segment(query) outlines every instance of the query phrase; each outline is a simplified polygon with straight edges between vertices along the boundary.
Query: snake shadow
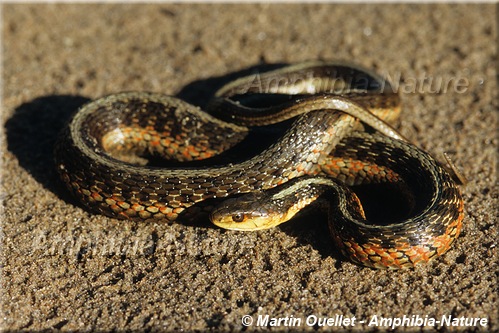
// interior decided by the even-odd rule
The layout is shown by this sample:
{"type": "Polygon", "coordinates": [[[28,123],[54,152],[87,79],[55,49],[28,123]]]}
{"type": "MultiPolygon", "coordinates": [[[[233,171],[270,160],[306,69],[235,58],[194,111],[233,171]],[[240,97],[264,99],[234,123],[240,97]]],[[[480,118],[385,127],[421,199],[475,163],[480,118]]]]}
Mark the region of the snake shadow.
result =
{"type": "Polygon", "coordinates": [[[73,204],[76,202],[71,200],[60,183],[56,170],[53,155],[54,146],[58,135],[73,113],[90,99],[82,96],[74,95],[50,95],[36,98],[17,107],[12,116],[6,121],[5,125],[7,144],[7,149],[17,158],[19,165],[23,168],[38,182],[44,187],[66,201],[73,204]]]}
{"type": "Polygon", "coordinates": [[[328,217],[326,213],[318,211],[312,207],[307,209],[304,213],[283,224],[278,227],[287,235],[294,238],[299,245],[304,246],[310,246],[318,252],[322,259],[330,257],[335,259],[335,268],[340,269],[343,262],[347,262],[349,260],[344,257],[334,243],[328,225],[328,217]]]}
{"type": "Polygon", "coordinates": [[[255,65],[243,69],[220,76],[203,79],[194,81],[184,86],[176,95],[177,97],[202,108],[206,106],[217,90],[218,90],[224,85],[239,78],[259,73],[260,74],[283,67],[289,64],[285,63],[278,63],[268,64],[262,63],[255,65]]]}

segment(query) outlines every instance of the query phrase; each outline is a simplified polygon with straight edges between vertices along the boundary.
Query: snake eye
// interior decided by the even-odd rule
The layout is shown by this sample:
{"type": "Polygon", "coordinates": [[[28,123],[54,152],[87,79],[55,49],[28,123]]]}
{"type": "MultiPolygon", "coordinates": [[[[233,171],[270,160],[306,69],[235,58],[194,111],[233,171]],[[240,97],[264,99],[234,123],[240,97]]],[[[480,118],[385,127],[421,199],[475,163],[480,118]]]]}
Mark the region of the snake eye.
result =
{"type": "Polygon", "coordinates": [[[232,220],[235,222],[243,222],[245,218],[245,215],[242,213],[236,213],[232,215],[232,220]]]}

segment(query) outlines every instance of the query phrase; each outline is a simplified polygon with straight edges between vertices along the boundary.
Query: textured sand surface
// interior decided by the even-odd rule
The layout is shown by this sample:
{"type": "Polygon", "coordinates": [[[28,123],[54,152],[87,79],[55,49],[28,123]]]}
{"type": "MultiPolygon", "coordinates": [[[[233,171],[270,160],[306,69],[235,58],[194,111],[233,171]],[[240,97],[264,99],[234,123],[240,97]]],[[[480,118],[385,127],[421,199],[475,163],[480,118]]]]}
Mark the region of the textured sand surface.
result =
{"type": "MultiPolygon", "coordinates": [[[[338,5],[334,4],[300,5],[175,5],[165,4],[143,5],[10,4],[2,6],[3,54],[1,225],[1,298],[0,327],[9,330],[158,330],[172,331],[241,330],[243,315],[259,316],[302,318],[300,330],[342,330],[346,327],[306,327],[306,316],[331,317],[342,315],[357,320],[354,331],[385,329],[367,325],[374,315],[390,318],[418,315],[440,320],[442,316],[488,318],[488,327],[472,326],[471,331],[499,331],[497,287],[497,107],[497,13],[495,5],[338,5]],[[447,254],[426,266],[407,271],[376,271],[356,266],[342,258],[330,242],[324,217],[314,216],[270,230],[251,233],[228,232],[205,225],[124,222],[90,214],[76,205],[59,184],[51,155],[56,135],[70,114],[84,102],[115,91],[146,90],[176,95],[202,105],[226,75],[267,63],[293,62],[311,59],[341,59],[354,61],[388,75],[400,84],[404,107],[399,127],[403,134],[437,157],[448,151],[470,180],[464,189],[465,219],[461,237],[447,254]],[[467,84],[456,90],[456,79],[467,84]],[[433,78],[433,85],[416,81],[433,78]],[[451,81],[447,86],[436,80],[451,81]]],[[[415,331],[415,327],[403,327],[399,331],[415,331]]],[[[436,325],[438,331],[456,330],[436,325]]],[[[272,330],[285,331],[285,325],[272,330]]]]}

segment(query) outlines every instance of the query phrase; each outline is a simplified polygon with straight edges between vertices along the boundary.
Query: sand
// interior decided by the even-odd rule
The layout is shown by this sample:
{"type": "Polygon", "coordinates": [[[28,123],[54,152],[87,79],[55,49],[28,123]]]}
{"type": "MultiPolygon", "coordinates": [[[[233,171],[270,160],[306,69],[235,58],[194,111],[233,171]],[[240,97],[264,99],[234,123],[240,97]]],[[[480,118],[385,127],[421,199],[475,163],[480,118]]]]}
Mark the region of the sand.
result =
{"type": "Polygon", "coordinates": [[[497,287],[497,105],[497,10],[494,4],[469,5],[295,4],[88,4],[3,4],[2,49],[3,62],[1,203],[1,329],[37,331],[49,329],[98,331],[151,330],[157,331],[322,330],[384,331],[398,319],[413,319],[396,331],[416,331],[421,319],[427,331],[499,331],[497,287]],[[224,77],[264,64],[293,62],[317,59],[344,59],[375,69],[399,84],[404,110],[397,126],[405,136],[436,157],[447,151],[470,180],[462,189],[466,207],[462,234],[450,252],[428,264],[408,271],[378,271],[360,267],[344,259],[330,241],[324,217],[317,214],[275,229],[251,233],[231,232],[206,225],[125,222],[90,214],[77,205],[62,187],[55,173],[52,151],[56,136],[71,113],[86,101],[117,91],[144,90],[176,95],[201,106],[224,77]],[[251,315],[252,325],[243,327],[244,315],[251,315]],[[460,320],[478,318],[469,328],[460,320]],[[457,322],[433,323],[449,317],[457,322]],[[332,318],[330,322],[316,322],[315,318],[332,318]]]}

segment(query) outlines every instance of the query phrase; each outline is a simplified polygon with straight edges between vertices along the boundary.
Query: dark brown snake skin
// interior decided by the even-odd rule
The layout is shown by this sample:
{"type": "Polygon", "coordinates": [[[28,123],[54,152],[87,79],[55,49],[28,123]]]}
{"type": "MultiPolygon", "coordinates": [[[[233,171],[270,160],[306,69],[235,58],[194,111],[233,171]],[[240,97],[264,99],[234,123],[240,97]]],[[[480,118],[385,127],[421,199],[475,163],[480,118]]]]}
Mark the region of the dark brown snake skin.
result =
{"type": "MultiPolygon", "coordinates": [[[[212,113],[235,122],[261,125],[261,118],[266,123],[277,123],[284,119],[296,117],[284,134],[264,151],[243,161],[221,165],[158,167],[145,165],[151,156],[181,162],[210,159],[234,147],[245,138],[249,131],[247,127],[219,119],[179,99],[155,93],[131,92],[109,95],[86,104],[78,111],[62,134],[56,146],[55,154],[58,171],[70,192],[90,211],[113,217],[139,220],[160,219],[174,221],[188,208],[207,199],[228,197],[236,194],[273,188],[297,177],[324,174],[335,177],[348,185],[386,180],[385,166],[398,173],[417,197],[416,213],[405,221],[384,226],[369,226],[364,223],[349,224],[350,219],[339,218],[333,236],[346,255],[356,262],[376,268],[402,268],[426,261],[447,250],[459,233],[463,216],[463,204],[458,188],[449,175],[430,156],[406,142],[389,126],[377,119],[393,120],[399,114],[398,96],[381,84],[378,77],[346,64],[308,63],[288,67],[260,76],[260,83],[290,77],[302,71],[309,81],[319,78],[311,92],[309,83],[299,87],[297,94],[309,94],[269,108],[245,108],[233,100],[238,93],[243,96],[253,92],[247,78],[227,85],[219,91],[210,109],[212,113]],[[348,84],[341,97],[324,93],[329,87],[346,82],[346,76],[362,74],[376,84],[362,92],[359,84],[348,84]],[[357,118],[394,138],[355,132],[364,128],[357,118]],[[317,90],[318,83],[327,82],[325,78],[339,79],[317,90]],[[359,161],[363,162],[366,172],[354,170],[359,161]],[[221,116],[219,110],[230,110],[230,115],[221,116]],[[378,117],[373,117],[364,108],[371,110],[378,117]],[[339,157],[347,162],[338,163],[339,157]]],[[[338,211],[345,212],[344,205],[349,202],[348,198],[337,201],[338,211]]],[[[284,91],[269,88],[266,92],[282,94],[291,85],[282,84],[284,91]]]]}

